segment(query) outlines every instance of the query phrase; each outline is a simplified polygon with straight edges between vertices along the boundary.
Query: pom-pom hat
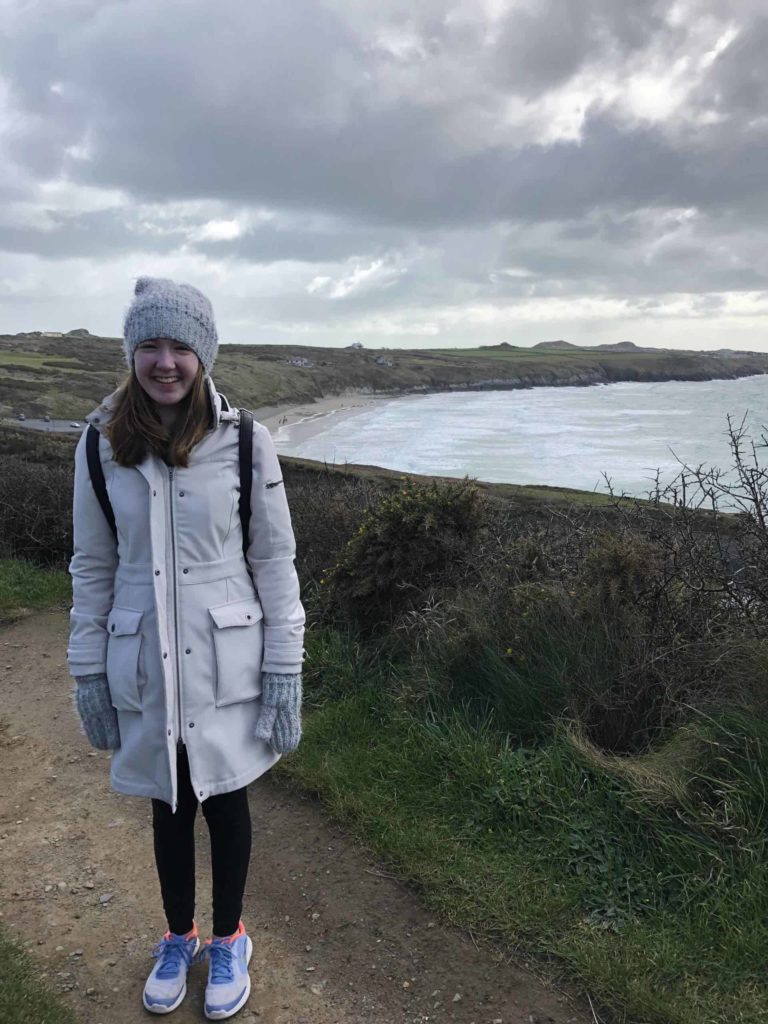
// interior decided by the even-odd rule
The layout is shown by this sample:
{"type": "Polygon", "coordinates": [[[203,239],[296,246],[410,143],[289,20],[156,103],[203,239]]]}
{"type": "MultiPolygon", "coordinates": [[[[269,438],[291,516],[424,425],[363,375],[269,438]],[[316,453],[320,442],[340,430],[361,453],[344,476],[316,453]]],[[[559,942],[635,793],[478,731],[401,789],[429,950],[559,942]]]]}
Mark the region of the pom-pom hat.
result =
{"type": "Polygon", "coordinates": [[[132,368],[134,352],[141,342],[154,338],[167,338],[184,343],[197,354],[206,374],[211,371],[218,349],[218,339],[211,303],[199,290],[190,285],[163,278],[140,277],[135,284],[135,296],[125,316],[123,346],[127,365],[132,368]]]}

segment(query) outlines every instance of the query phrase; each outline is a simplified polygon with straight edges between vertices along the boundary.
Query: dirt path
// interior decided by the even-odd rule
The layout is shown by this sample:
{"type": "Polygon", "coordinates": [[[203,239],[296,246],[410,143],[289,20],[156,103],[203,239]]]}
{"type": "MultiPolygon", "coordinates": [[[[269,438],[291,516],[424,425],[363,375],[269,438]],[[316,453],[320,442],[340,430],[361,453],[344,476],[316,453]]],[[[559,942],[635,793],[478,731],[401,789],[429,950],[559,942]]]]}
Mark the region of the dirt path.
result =
{"type": "MultiPolygon", "coordinates": [[[[0,632],[0,876],[0,909],[5,926],[28,945],[45,978],[71,1002],[81,1024],[127,1024],[154,1019],[140,1007],[140,989],[151,963],[147,953],[165,927],[153,863],[149,801],[121,797],[109,790],[107,754],[90,750],[76,723],[65,665],[66,617],[62,613],[38,614],[0,632]]],[[[317,802],[293,795],[267,776],[249,789],[254,825],[254,849],[244,916],[254,941],[253,994],[237,1021],[277,1024],[537,1024],[584,1024],[589,1018],[557,992],[548,991],[530,974],[476,948],[469,938],[434,921],[412,893],[389,876],[340,829],[328,822],[317,802]]],[[[210,931],[209,901],[210,879],[205,825],[198,816],[198,884],[201,933],[210,931]]],[[[201,1007],[206,968],[192,970],[188,999],[172,1018],[178,1023],[204,1020],[201,1007]]]]}

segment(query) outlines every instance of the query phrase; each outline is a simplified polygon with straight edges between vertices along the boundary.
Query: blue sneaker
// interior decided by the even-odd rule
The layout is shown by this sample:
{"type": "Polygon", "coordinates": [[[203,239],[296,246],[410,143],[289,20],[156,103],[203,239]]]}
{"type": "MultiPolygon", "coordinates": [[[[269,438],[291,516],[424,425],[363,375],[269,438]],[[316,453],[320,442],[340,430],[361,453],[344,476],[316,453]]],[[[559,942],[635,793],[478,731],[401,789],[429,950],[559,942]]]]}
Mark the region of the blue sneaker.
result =
{"type": "Polygon", "coordinates": [[[206,943],[200,955],[200,961],[209,960],[209,974],[205,994],[204,1011],[207,1018],[213,1020],[221,1020],[234,1015],[244,1006],[250,995],[251,983],[248,971],[248,966],[252,953],[252,943],[241,920],[237,932],[226,938],[214,938],[206,943]]]}
{"type": "Polygon", "coordinates": [[[170,1013],[180,1005],[186,994],[186,982],[188,969],[198,953],[200,945],[197,929],[194,925],[192,931],[185,935],[178,935],[168,931],[152,952],[157,961],[148,978],[143,991],[143,1006],[150,1012],[161,1014],[170,1013]]]}

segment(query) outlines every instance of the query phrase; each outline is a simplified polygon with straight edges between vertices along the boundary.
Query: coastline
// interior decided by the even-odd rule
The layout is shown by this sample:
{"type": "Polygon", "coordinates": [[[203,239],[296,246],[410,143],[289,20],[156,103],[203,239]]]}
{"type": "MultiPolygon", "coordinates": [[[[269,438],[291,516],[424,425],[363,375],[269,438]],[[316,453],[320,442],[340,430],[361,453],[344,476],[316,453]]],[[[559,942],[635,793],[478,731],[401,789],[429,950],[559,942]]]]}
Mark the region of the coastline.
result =
{"type": "Polygon", "coordinates": [[[292,442],[301,442],[324,430],[330,418],[337,422],[371,406],[408,396],[406,394],[398,395],[375,396],[362,393],[324,397],[299,404],[284,404],[264,407],[254,410],[254,417],[267,428],[274,439],[278,440],[281,432],[290,427],[290,438],[292,442]]]}
{"type": "Polygon", "coordinates": [[[628,379],[571,382],[571,381],[550,382],[527,386],[487,386],[434,387],[375,393],[364,390],[349,389],[341,394],[306,400],[299,404],[291,402],[258,407],[252,410],[256,420],[266,426],[275,442],[303,443],[326,429],[329,421],[340,422],[367,408],[405,398],[414,398],[434,394],[473,392],[527,391],[545,388],[573,388],[610,387],[614,385],[638,383],[704,383],[722,379],[739,380],[768,374],[764,372],[743,375],[733,378],[669,378],[644,380],[628,379]]]}
{"type": "Polygon", "coordinates": [[[727,415],[747,409],[762,422],[768,422],[768,381],[763,374],[722,381],[626,381],[599,388],[592,399],[584,386],[526,389],[513,401],[507,401],[506,389],[484,389],[485,397],[476,405],[474,393],[445,395],[450,401],[421,404],[426,395],[353,392],[295,405],[261,407],[256,417],[268,427],[279,454],[334,464],[376,466],[395,471],[451,477],[469,475],[493,484],[532,485],[588,492],[599,491],[606,472],[619,492],[641,496],[648,493],[649,472],[658,469],[666,481],[680,472],[676,450],[692,464],[728,465],[728,452],[723,450],[720,423],[727,415]],[[702,398],[718,422],[700,423],[702,398]],[[413,402],[390,405],[399,398],[411,398],[413,402]],[[642,452],[638,450],[637,439],[643,437],[642,452]]]}

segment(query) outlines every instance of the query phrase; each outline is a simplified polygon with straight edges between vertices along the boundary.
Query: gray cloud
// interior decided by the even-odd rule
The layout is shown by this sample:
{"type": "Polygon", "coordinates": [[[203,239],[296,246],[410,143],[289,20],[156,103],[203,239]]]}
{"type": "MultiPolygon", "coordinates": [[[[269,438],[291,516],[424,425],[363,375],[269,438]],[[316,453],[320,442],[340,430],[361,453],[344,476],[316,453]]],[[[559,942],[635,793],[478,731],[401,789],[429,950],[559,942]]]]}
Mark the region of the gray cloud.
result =
{"type": "Polygon", "coordinates": [[[666,23],[662,14],[669,6],[657,0],[645,3],[616,3],[612,0],[531,0],[513,7],[507,14],[495,48],[495,68],[499,81],[516,93],[531,97],[564,83],[588,63],[625,59],[628,54],[642,49],[652,42],[668,44],[682,35],[666,23]]]}
{"type": "Polygon", "coordinates": [[[97,258],[114,255],[130,250],[152,253],[172,252],[185,239],[182,232],[158,234],[133,231],[117,211],[103,210],[70,215],[50,213],[50,225],[45,228],[20,225],[0,225],[0,249],[9,252],[38,254],[49,260],[76,258],[97,258]]]}
{"type": "MultiPolygon", "coordinates": [[[[559,85],[587,61],[614,62],[660,38],[665,48],[681,31],[664,30],[657,4],[617,5],[607,0],[556,0],[511,10],[484,66],[472,40],[466,55],[472,68],[463,97],[425,100],[418,85],[429,78],[428,60],[417,61],[403,84],[391,73],[390,60],[374,58],[364,39],[346,29],[339,17],[311,2],[250,7],[223,0],[214,20],[200,4],[149,5],[139,0],[131,4],[107,4],[66,32],[29,31],[5,43],[4,55],[17,101],[28,117],[25,129],[11,134],[10,154],[38,177],[60,170],[97,186],[121,188],[144,199],[209,198],[328,212],[403,226],[508,218],[578,217],[598,205],[739,205],[762,210],[768,145],[759,130],[723,150],[718,126],[677,137],[664,127],[631,124],[621,112],[588,115],[581,140],[522,145],[498,129],[481,145],[466,146],[475,116],[497,119],[504,95],[496,78],[502,61],[508,91],[528,93],[559,85]],[[85,147],[91,158],[85,162],[72,155],[71,147],[85,147]],[[183,45],[174,29],[183,15],[183,45]]],[[[715,81],[724,78],[738,98],[755,95],[766,79],[751,32],[747,43],[737,39],[731,47],[747,46],[751,62],[724,54],[719,61],[752,69],[739,80],[716,67],[715,81]]],[[[454,38],[440,41],[462,74],[454,38]]]]}
{"type": "Polygon", "coordinates": [[[768,125],[766,121],[768,20],[752,2],[725,12],[712,0],[687,0],[674,21],[662,0],[525,0],[490,18],[477,3],[376,4],[349,0],[209,4],[199,0],[15,4],[0,41],[5,99],[0,109],[0,139],[6,158],[0,203],[28,211],[0,220],[0,250],[54,260],[198,258],[242,269],[282,263],[315,265],[274,300],[274,309],[297,320],[444,305],[466,302],[506,303],[571,295],[654,297],[665,294],[758,291],[768,287],[763,231],[768,203],[768,125]],[[121,198],[96,209],[47,209],[42,185],[59,178],[87,190],[118,190],[121,198]],[[683,78],[664,87],[682,97],[657,116],[642,112],[626,83],[650,75],[643,88],[675,66],[683,78]],[[205,229],[209,213],[174,212],[180,204],[213,203],[239,224],[227,238],[205,229]],[[732,25],[738,30],[715,60],[704,59],[704,50],[732,25]],[[573,106],[582,110],[578,129],[554,131],[573,106]],[[307,292],[314,275],[330,282],[307,292]]]}
{"type": "Polygon", "coordinates": [[[708,77],[699,93],[698,99],[704,105],[713,108],[728,122],[738,121],[740,127],[744,127],[743,117],[758,116],[764,118],[768,101],[768,75],[766,71],[765,56],[768,45],[768,15],[758,12],[741,30],[737,36],[724,52],[719,55],[708,77]]]}

